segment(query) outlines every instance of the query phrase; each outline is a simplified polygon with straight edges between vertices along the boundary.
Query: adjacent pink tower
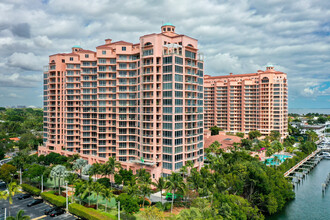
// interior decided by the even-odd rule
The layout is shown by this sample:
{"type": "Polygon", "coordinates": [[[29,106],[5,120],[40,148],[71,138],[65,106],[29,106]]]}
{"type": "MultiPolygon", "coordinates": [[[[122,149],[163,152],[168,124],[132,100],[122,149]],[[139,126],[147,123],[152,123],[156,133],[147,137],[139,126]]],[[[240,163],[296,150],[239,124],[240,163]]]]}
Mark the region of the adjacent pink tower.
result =
{"type": "Polygon", "coordinates": [[[204,92],[204,120],[205,130],[213,126],[217,126],[227,131],[234,132],[242,132],[247,133],[253,130],[259,130],[262,135],[268,135],[273,130],[280,132],[283,137],[287,136],[288,102],[288,96],[287,77],[285,73],[276,71],[272,65],[268,65],[265,71],[260,70],[256,73],[236,75],[232,74],[225,76],[212,76],[205,75],[204,92]]]}
{"type": "Polygon", "coordinates": [[[105,44],[97,47],[95,51],[85,50],[78,46],[74,46],[71,53],[63,53],[50,55],[48,68],[44,73],[44,146],[39,147],[38,154],[45,154],[55,152],[66,156],[78,154],[90,163],[99,162],[103,163],[113,156],[120,162],[125,169],[132,169],[134,174],[138,168],[144,168],[151,173],[153,179],[168,175],[178,170],[189,161],[193,162],[195,167],[201,166],[203,162],[203,64],[202,56],[198,52],[197,40],[187,36],[175,33],[175,26],[167,22],[161,28],[161,33],[144,35],[140,39],[140,43],[134,44],[123,41],[114,42],[110,39],[105,40],[105,44]]]}

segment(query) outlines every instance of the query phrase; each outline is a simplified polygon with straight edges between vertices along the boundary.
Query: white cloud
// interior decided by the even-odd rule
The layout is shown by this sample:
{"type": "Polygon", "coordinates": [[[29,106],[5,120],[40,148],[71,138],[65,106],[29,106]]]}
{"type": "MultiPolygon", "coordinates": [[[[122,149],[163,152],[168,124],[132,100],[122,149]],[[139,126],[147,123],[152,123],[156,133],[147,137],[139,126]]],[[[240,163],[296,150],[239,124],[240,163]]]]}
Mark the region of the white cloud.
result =
{"type": "Polygon", "coordinates": [[[8,65],[14,67],[18,67],[24,70],[42,70],[42,66],[40,66],[40,60],[44,60],[46,59],[42,59],[34,54],[30,52],[28,53],[20,53],[14,52],[8,59],[8,65]]]}

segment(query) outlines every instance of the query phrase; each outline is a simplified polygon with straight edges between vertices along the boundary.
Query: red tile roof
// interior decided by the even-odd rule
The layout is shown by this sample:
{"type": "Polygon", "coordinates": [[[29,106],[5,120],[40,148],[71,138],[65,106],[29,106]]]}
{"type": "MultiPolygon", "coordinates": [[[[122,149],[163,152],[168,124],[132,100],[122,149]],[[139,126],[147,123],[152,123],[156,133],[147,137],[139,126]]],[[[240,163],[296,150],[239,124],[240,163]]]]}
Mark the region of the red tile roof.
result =
{"type": "Polygon", "coordinates": [[[214,142],[217,141],[221,144],[221,148],[226,149],[229,147],[232,147],[235,142],[238,143],[242,142],[241,141],[241,138],[236,136],[231,135],[219,134],[220,135],[208,136],[210,137],[205,136],[204,141],[204,147],[207,148],[214,142]]]}

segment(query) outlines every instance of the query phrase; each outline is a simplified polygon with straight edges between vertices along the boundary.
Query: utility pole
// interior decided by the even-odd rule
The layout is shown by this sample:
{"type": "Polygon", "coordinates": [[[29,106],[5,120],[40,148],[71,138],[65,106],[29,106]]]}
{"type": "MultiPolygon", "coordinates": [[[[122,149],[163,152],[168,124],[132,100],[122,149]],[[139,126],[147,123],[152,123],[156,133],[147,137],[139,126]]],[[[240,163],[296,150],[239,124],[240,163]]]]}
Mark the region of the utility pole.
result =
{"type": "Polygon", "coordinates": [[[6,220],[7,216],[6,215],[6,209],[8,208],[4,208],[5,212],[4,213],[4,220],[6,220]]]}
{"type": "Polygon", "coordinates": [[[20,167],[20,184],[22,184],[22,169],[20,167]]]}
{"type": "Polygon", "coordinates": [[[68,183],[66,180],[66,209],[68,213],[68,183]]]}
{"type": "Polygon", "coordinates": [[[120,201],[118,201],[118,220],[120,220],[120,201]]]}
{"type": "Polygon", "coordinates": [[[41,192],[43,192],[43,175],[42,173],[41,182],[41,192]]]}

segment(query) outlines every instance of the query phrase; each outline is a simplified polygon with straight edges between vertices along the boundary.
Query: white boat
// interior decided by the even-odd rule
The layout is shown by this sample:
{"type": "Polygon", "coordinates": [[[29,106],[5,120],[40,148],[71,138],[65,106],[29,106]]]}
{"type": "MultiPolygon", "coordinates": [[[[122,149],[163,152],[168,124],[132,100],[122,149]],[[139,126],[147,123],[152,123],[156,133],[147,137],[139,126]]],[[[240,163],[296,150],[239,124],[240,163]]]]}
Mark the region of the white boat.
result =
{"type": "Polygon", "coordinates": [[[321,152],[319,156],[325,159],[329,159],[330,161],[330,153],[328,152],[321,152]]]}

